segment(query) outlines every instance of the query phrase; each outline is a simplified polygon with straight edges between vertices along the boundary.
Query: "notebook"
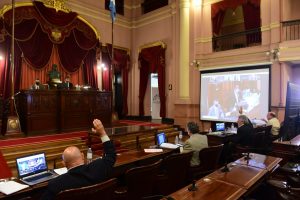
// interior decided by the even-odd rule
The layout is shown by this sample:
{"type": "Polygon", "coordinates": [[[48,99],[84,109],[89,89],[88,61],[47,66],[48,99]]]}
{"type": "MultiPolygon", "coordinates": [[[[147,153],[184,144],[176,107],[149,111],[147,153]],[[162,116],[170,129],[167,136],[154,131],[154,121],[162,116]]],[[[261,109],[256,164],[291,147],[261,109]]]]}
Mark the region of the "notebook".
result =
{"type": "Polygon", "coordinates": [[[39,153],[37,154],[32,155],[16,158],[16,163],[19,179],[23,182],[29,185],[34,185],[42,182],[47,181],[57,176],[57,174],[53,172],[48,170],[47,162],[46,160],[45,153],[39,153]]]}
{"type": "Polygon", "coordinates": [[[219,131],[225,131],[225,123],[216,123],[216,129],[214,129],[218,132],[219,131]]]}
{"type": "Polygon", "coordinates": [[[175,149],[182,145],[173,144],[171,143],[167,143],[166,137],[164,132],[157,134],[157,143],[158,147],[163,148],[175,149]]]}

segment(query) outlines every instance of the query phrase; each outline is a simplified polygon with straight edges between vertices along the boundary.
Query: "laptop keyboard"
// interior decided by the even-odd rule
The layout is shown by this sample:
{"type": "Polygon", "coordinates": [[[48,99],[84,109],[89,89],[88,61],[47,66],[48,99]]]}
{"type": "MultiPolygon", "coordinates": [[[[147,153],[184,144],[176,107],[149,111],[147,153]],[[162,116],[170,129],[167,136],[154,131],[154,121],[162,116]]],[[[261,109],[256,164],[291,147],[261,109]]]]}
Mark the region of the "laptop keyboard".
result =
{"type": "Polygon", "coordinates": [[[48,172],[46,173],[45,173],[38,175],[37,175],[29,178],[23,179],[29,182],[35,181],[36,180],[41,179],[45,177],[52,176],[53,174],[48,172]]]}

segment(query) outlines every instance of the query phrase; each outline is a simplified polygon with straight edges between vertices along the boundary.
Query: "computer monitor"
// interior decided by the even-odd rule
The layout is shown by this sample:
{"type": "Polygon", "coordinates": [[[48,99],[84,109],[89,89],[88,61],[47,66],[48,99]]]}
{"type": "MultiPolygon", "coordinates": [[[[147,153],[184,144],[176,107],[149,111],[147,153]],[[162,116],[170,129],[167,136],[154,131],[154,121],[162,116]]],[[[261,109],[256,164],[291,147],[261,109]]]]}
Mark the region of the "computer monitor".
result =
{"type": "Polygon", "coordinates": [[[165,133],[161,132],[163,133],[158,133],[157,136],[157,144],[159,147],[162,143],[166,143],[166,138],[165,133]]]}
{"type": "Polygon", "coordinates": [[[225,123],[223,122],[221,123],[216,123],[216,131],[225,131],[225,123]]]}

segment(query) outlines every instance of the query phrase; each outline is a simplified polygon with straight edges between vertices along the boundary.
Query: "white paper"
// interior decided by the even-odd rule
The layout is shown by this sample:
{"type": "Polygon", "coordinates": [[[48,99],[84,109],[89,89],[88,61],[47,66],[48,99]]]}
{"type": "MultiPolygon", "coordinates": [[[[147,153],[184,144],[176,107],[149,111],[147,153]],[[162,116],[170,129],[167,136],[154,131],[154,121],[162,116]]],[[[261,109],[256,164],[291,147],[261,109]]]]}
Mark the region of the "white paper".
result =
{"type": "Polygon", "coordinates": [[[8,181],[6,182],[0,182],[0,192],[1,192],[7,195],[11,194],[26,188],[30,186],[27,185],[18,183],[14,181],[8,181]]]}
{"type": "Polygon", "coordinates": [[[163,149],[144,149],[145,154],[146,153],[150,153],[163,152],[163,149]]]}
{"type": "Polygon", "coordinates": [[[64,168],[53,169],[55,170],[53,171],[59,175],[61,175],[67,173],[67,171],[68,171],[66,167],[62,167],[64,168]]]}

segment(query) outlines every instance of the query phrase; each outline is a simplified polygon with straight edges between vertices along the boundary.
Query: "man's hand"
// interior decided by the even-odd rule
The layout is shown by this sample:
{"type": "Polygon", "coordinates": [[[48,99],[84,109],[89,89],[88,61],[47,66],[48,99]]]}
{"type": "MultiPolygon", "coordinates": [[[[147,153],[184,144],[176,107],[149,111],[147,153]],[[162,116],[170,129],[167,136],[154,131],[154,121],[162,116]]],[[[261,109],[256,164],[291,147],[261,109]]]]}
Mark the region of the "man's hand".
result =
{"type": "Polygon", "coordinates": [[[92,128],[92,130],[94,133],[98,133],[100,137],[105,136],[106,134],[104,127],[102,123],[99,119],[94,119],[93,122],[94,128],[92,128]]]}

